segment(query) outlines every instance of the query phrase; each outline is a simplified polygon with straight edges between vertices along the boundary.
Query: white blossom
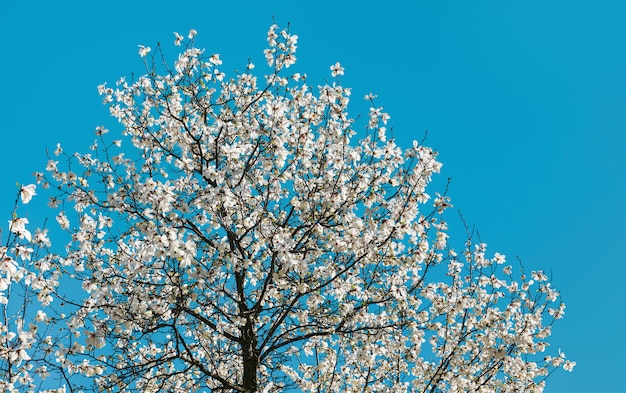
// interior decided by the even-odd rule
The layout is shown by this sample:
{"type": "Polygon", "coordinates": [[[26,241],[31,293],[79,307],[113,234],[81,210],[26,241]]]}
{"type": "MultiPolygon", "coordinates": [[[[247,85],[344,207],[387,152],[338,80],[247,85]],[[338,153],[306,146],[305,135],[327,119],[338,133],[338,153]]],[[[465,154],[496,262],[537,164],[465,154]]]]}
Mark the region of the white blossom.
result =
{"type": "Polygon", "coordinates": [[[331,75],[334,77],[341,75],[344,75],[344,69],[338,61],[337,63],[336,63],[330,67],[331,71],[331,75]]]}
{"type": "Polygon", "coordinates": [[[145,57],[147,54],[151,52],[151,48],[150,47],[146,47],[142,45],[139,45],[139,52],[138,52],[141,57],[145,57]]]}
{"type": "Polygon", "coordinates": [[[11,232],[17,234],[20,238],[25,239],[28,241],[31,241],[32,236],[30,231],[26,229],[26,225],[29,223],[28,218],[15,218],[9,222],[9,227],[11,232]]]}
{"type": "Polygon", "coordinates": [[[22,186],[20,190],[20,195],[22,202],[22,203],[26,204],[30,202],[33,196],[36,195],[35,188],[36,190],[36,185],[34,184],[28,184],[30,185],[22,186]]]}

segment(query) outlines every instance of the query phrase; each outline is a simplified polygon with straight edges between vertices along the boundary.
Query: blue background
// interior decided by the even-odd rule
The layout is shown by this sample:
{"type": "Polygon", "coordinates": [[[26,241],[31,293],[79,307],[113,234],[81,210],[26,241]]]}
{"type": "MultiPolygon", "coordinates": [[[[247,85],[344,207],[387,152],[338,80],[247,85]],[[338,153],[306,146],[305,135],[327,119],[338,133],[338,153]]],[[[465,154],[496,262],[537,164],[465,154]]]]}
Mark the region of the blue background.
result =
{"type": "MultiPolygon", "coordinates": [[[[14,183],[31,183],[33,171],[45,168],[45,152],[61,141],[66,151],[88,151],[96,125],[115,126],[96,91],[96,86],[142,70],[137,44],[155,47],[160,40],[170,55],[175,55],[172,33],[198,29],[197,46],[222,55],[224,71],[243,69],[248,58],[261,65],[266,32],[274,17],[279,25],[291,24],[291,31],[300,36],[297,68],[319,83],[330,78],[329,66],[339,60],[347,71],[341,83],[354,89],[355,109],[361,109],[360,98],[371,91],[392,116],[393,134],[403,147],[428,132],[426,144],[439,150],[444,169],[433,191],[441,191],[447,177],[452,177],[449,194],[468,222],[476,225],[484,242],[511,259],[519,255],[528,270],[542,268],[553,273],[553,285],[560,289],[567,306],[566,318],[556,323],[551,343],[579,363],[572,374],[559,370],[548,381],[547,392],[626,392],[623,374],[626,369],[624,276],[626,169],[626,1],[591,0],[462,1],[239,1],[235,2],[191,1],[31,1],[1,0],[0,5],[0,203],[8,219],[17,188],[14,183]]],[[[462,248],[461,232],[452,238],[462,248]]]]}

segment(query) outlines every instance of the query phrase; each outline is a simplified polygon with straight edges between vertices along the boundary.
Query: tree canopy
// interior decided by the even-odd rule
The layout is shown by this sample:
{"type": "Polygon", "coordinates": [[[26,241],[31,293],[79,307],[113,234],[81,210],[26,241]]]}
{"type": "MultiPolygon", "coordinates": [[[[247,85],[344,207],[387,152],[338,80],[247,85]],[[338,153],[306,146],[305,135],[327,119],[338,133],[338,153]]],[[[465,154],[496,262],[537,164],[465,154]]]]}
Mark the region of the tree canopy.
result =
{"type": "Polygon", "coordinates": [[[175,44],[183,49],[175,62],[168,64],[160,48],[139,47],[147,72],[138,78],[98,87],[103,100],[122,127],[122,140],[109,139],[109,130],[99,126],[90,153],[67,154],[59,144],[35,184],[21,186],[19,196],[23,205],[36,195],[36,186],[48,189],[56,223],[69,239],[64,246],[54,248],[50,239],[64,238],[58,229],[30,229],[17,200],[0,253],[0,387],[9,392],[73,392],[84,391],[125,392],[542,392],[549,373],[560,366],[570,371],[574,364],[561,353],[545,355],[553,321],[564,314],[564,305],[544,272],[520,273],[521,264],[508,264],[504,255],[487,253],[486,245],[469,234],[458,252],[451,246],[444,214],[452,206],[446,193],[427,190],[431,177],[441,171],[436,152],[419,142],[404,150],[387,135],[389,116],[368,94],[369,114],[362,124],[347,114],[351,91],[339,82],[344,70],[339,62],[330,67],[332,82],[318,86],[309,85],[306,74],[293,72],[298,37],[273,25],[268,32],[265,58],[269,72],[258,78],[253,62],[230,78],[221,69],[220,56],[194,47],[194,29],[186,37],[176,34],[175,44]]]}

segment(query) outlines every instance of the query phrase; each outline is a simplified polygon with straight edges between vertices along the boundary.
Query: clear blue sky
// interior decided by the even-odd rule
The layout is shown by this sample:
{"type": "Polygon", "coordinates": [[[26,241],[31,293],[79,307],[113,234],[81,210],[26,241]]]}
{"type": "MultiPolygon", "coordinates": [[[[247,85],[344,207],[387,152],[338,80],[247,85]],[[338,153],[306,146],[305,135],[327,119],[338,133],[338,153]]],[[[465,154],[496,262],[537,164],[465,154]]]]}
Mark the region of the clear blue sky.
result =
{"type": "Polygon", "coordinates": [[[96,125],[114,126],[96,91],[96,85],[142,69],[137,46],[173,41],[173,31],[198,30],[197,45],[222,55],[225,70],[242,69],[248,57],[262,63],[266,29],[274,20],[299,35],[299,68],[320,82],[329,75],[329,66],[339,60],[347,72],[341,83],[353,87],[355,98],[372,91],[392,117],[395,138],[405,147],[428,131],[427,144],[436,148],[445,167],[441,179],[453,178],[449,191],[456,209],[461,209],[467,221],[476,225],[491,250],[522,258],[528,269],[542,268],[553,272],[553,285],[560,289],[568,306],[566,318],[555,325],[552,343],[578,363],[574,373],[558,372],[549,380],[547,392],[626,392],[625,293],[626,264],[623,249],[626,244],[626,1],[591,0],[459,1],[240,1],[149,1],[35,1],[1,0],[0,5],[0,71],[2,79],[0,101],[0,203],[7,219],[16,190],[15,182],[31,183],[31,173],[46,166],[45,149],[62,142],[67,151],[87,151],[96,125]]]}

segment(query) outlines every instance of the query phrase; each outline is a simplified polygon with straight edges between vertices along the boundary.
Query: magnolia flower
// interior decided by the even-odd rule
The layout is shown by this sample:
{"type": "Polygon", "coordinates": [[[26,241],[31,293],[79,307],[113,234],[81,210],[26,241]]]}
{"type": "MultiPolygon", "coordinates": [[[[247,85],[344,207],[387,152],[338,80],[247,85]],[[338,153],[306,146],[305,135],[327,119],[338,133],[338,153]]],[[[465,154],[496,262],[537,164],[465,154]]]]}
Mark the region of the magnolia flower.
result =
{"type": "Polygon", "coordinates": [[[194,29],[190,29],[188,36],[189,39],[193,39],[197,33],[198,32],[194,29]]]}
{"type": "Polygon", "coordinates": [[[20,349],[17,353],[17,358],[18,362],[17,365],[21,364],[23,360],[24,361],[27,361],[31,359],[30,355],[23,349],[20,349]]]}
{"type": "Polygon", "coordinates": [[[218,54],[214,54],[209,58],[209,62],[215,65],[221,65],[222,63],[222,61],[220,59],[220,55],[218,54]]]}
{"type": "Polygon", "coordinates": [[[35,188],[36,190],[36,185],[32,184],[28,184],[30,185],[24,186],[22,187],[20,191],[20,196],[23,203],[25,204],[29,203],[33,196],[36,195],[35,188]]]}
{"type": "Polygon", "coordinates": [[[69,221],[63,212],[62,212],[57,215],[56,219],[62,229],[68,229],[70,224],[69,221]]]}
{"type": "Polygon", "coordinates": [[[38,310],[36,316],[35,315],[35,320],[38,322],[43,322],[47,321],[48,317],[47,317],[46,313],[41,310],[38,310]]]}
{"type": "Polygon", "coordinates": [[[542,271],[532,271],[531,275],[532,279],[541,282],[546,281],[548,280],[548,276],[542,271]]]}
{"type": "Polygon", "coordinates": [[[342,67],[341,66],[340,62],[338,62],[336,63],[330,67],[331,72],[331,76],[335,77],[339,75],[344,75],[344,68],[342,67]]]}
{"type": "Polygon", "coordinates": [[[576,366],[576,362],[572,361],[566,360],[564,364],[563,365],[563,369],[567,371],[572,372],[574,367],[576,366]]]}
{"type": "Polygon", "coordinates": [[[138,45],[140,49],[139,48],[139,52],[138,52],[141,57],[145,57],[149,52],[150,54],[151,48],[149,47],[145,47],[142,45],[138,45]]]}
{"type": "Polygon", "coordinates": [[[86,341],[87,346],[90,346],[96,348],[102,348],[105,344],[104,340],[98,332],[84,331],[86,338],[85,343],[86,341]]]}
{"type": "Polygon", "coordinates": [[[23,260],[30,260],[31,255],[34,250],[30,247],[28,247],[21,245],[19,245],[14,248],[15,255],[19,257],[23,260]]]}
{"type": "Polygon", "coordinates": [[[54,197],[50,197],[48,204],[48,206],[52,208],[56,208],[59,206],[60,202],[60,201],[58,198],[54,197]]]}
{"type": "Polygon", "coordinates": [[[184,40],[183,36],[176,32],[174,32],[174,34],[176,38],[174,42],[174,43],[176,46],[180,46],[182,41],[184,40]]]}
{"type": "MultiPolygon", "coordinates": [[[[0,262],[0,272],[8,278],[10,278],[17,273],[17,263],[13,259],[8,257],[4,257],[0,262]]],[[[2,282],[0,285],[0,290],[7,290],[9,282],[2,282]]]]}
{"type": "Polygon", "coordinates": [[[497,252],[496,252],[494,256],[494,259],[497,264],[502,264],[506,262],[506,256],[497,252]]]}
{"type": "Polygon", "coordinates": [[[51,172],[55,172],[57,171],[57,167],[58,161],[49,160],[46,167],[46,171],[51,172]]]}
{"type": "Polygon", "coordinates": [[[9,221],[10,231],[16,234],[21,238],[25,238],[27,241],[31,241],[32,237],[30,231],[26,230],[26,226],[29,222],[27,218],[16,218],[9,221]]]}

